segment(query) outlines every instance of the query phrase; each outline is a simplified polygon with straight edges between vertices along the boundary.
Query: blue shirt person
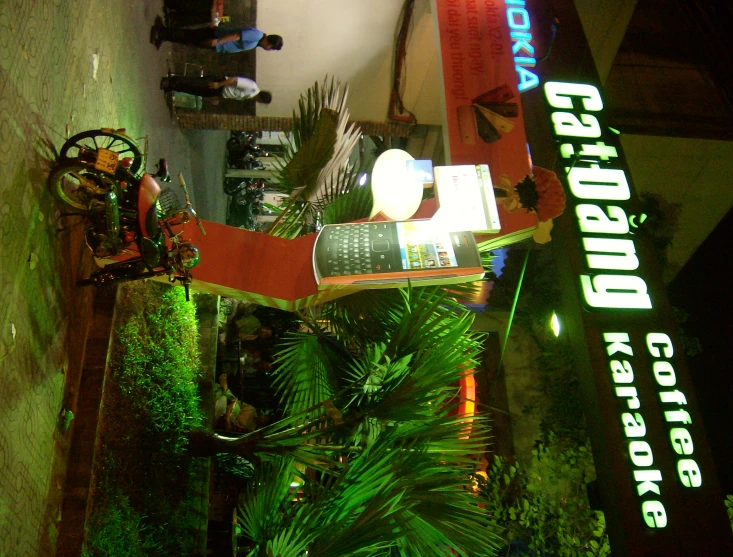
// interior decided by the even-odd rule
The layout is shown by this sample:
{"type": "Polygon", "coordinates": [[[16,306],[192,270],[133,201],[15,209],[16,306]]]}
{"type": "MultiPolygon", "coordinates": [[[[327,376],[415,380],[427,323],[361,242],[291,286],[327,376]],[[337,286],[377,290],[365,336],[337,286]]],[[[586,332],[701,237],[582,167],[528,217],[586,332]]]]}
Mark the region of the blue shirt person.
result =
{"type": "MultiPolygon", "coordinates": [[[[232,28],[224,28],[220,26],[216,28],[216,39],[215,48],[218,53],[232,53],[255,49],[266,35],[258,29],[254,28],[244,28],[240,29],[232,28]]],[[[266,50],[271,50],[271,48],[262,47],[266,50]]],[[[268,41],[266,46],[270,46],[268,41]]]]}
{"type": "Polygon", "coordinates": [[[174,42],[207,49],[212,49],[219,53],[235,53],[254,49],[258,46],[264,50],[280,50],[283,45],[283,38],[278,35],[268,35],[256,28],[241,28],[209,27],[194,29],[174,29],[165,26],[161,18],[156,18],[155,23],[151,29],[150,40],[159,49],[163,41],[174,42]]]}

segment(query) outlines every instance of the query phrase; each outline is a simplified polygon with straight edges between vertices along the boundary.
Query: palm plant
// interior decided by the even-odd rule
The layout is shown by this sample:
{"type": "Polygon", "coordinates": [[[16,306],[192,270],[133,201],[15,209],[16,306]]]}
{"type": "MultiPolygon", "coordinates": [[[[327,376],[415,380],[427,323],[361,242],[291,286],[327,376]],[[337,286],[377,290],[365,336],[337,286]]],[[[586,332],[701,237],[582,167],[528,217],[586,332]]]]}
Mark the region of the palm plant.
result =
{"type": "MultiPolygon", "coordinates": [[[[470,295],[472,287],[462,286],[363,291],[302,312],[299,316],[309,332],[289,333],[277,357],[274,383],[285,413],[283,419],[235,439],[201,431],[190,435],[193,454],[234,453],[254,462],[259,472],[241,511],[242,530],[253,543],[252,556],[283,557],[310,555],[319,557],[413,555],[487,555],[497,544],[491,523],[473,493],[471,476],[476,464],[473,456],[483,451],[490,435],[485,418],[457,416],[459,381],[476,366],[482,338],[469,331],[473,316],[458,301],[470,295]]],[[[372,203],[371,190],[356,183],[360,170],[347,162],[360,133],[347,125],[346,95],[333,80],[307,90],[294,117],[292,139],[278,172],[279,186],[289,197],[271,233],[290,238],[310,231],[311,225],[348,222],[369,216],[372,203]]]]}
{"type": "MultiPolygon", "coordinates": [[[[471,372],[480,348],[479,336],[468,331],[473,315],[450,298],[442,288],[432,288],[397,290],[401,303],[391,305],[388,320],[382,321],[383,331],[377,339],[344,337],[333,331],[327,332],[312,324],[315,334],[290,333],[277,359],[275,385],[284,407],[286,418],[237,438],[227,438],[203,432],[194,435],[198,454],[235,453],[247,458],[266,459],[287,453],[303,465],[319,468],[318,461],[337,451],[353,452],[389,424],[406,424],[423,421],[428,417],[445,415],[457,402],[457,385],[463,374],[471,372]]],[[[332,466],[337,458],[329,458],[328,466],[332,466]]]]}
{"type": "Polygon", "coordinates": [[[497,538],[485,513],[477,504],[476,497],[466,489],[469,469],[460,463],[436,459],[423,438],[408,439],[395,430],[385,433],[340,475],[312,480],[296,495],[287,482],[288,461],[283,461],[264,469],[259,482],[251,488],[240,514],[243,532],[254,544],[250,555],[276,555],[283,557],[309,555],[325,557],[390,555],[395,548],[411,555],[486,555],[495,547],[497,538]]]}
{"type": "Polygon", "coordinates": [[[457,383],[465,373],[472,373],[480,347],[480,337],[469,331],[473,316],[440,288],[400,290],[384,316],[380,333],[374,338],[343,336],[338,325],[327,332],[315,322],[309,323],[315,334],[292,333],[278,359],[276,384],[288,417],[237,439],[199,433],[201,454],[229,451],[256,462],[261,474],[242,511],[246,534],[254,541],[258,555],[302,555],[307,546],[310,555],[388,555],[391,548],[410,548],[410,554],[485,554],[494,543],[489,522],[470,489],[475,462],[472,456],[483,451],[489,439],[486,420],[476,417],[471,422],[455,413],[459,401],[457,383]],[[304,496],[294,501],[289,487],[296,475],[304,484],[304,496]]]}
{"type": "Polygon", "coordinates": [[[359,188],[357,184],[358,168],[348,164],[349,158],[360,137],[360,130],[349,122],[349,112],[345,105],[348,92],[346,88],[342,89],[339,82],[326,79],[321,87],[317,82],[302,95],[299,101],[299,111],[293,113],[293,125],[290,139],[286,145],[282,161],[276,168],[277,188],[288,196],[283,210],[271,229],[269,234],[291,238],[310,231],[310,226],[323,218],[340,222],[345,222],[368,216],[372,203],[371,193],[368,188],[359,188]],[[339,202],[341,196],[348,199],[339,202]]]}

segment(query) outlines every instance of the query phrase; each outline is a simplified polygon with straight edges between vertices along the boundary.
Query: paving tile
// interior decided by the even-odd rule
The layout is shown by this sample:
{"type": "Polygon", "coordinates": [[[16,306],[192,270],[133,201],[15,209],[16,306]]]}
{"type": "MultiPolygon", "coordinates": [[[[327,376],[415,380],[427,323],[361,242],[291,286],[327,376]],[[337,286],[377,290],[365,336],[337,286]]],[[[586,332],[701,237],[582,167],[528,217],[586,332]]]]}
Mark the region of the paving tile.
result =
{"type": "Polygon", "coordinates": [[[150,156],[169,156],[171,168],[188,169],[188,148],[182,133],[172,121],[157,84],[165,70],[167,51],[157,51],[147,42],[148,30],[163,3],[149,0],[6,0],[0,3],[0,556],[54,555],[64,464],[68,454],[68,436],[57,430],[58,414],[65,402],[73,400],[75,386],[66,379],[77,376],[81,364],[78,346],[84,337],[85,316],[90,312],[92,295],[73,286],[77,277],[92,266],[77,231],[58,233],[58,210],[44,184],[57,149],[63,144],[67,124],[71,133],[102,127],[124,127],[135,137],[146,135],[156,139],[150,156]],[[92,75],[92,54],[99,58],[95,80],[92,75]]]}

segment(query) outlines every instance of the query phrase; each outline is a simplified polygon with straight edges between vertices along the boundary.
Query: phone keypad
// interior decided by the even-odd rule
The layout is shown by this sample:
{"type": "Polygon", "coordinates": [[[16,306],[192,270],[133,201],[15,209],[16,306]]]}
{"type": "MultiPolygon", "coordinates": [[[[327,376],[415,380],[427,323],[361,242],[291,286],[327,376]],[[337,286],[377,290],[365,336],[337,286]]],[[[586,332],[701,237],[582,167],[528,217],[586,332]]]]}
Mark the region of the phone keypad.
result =
{"type": "Polygon", "coordinates": [[[368,226],[358,225],[341,226],[337,225],[324,230],[328,244],[328,274],[332,276],[363,274],[369,274],[373,272],[370,234],[368,226]]]}

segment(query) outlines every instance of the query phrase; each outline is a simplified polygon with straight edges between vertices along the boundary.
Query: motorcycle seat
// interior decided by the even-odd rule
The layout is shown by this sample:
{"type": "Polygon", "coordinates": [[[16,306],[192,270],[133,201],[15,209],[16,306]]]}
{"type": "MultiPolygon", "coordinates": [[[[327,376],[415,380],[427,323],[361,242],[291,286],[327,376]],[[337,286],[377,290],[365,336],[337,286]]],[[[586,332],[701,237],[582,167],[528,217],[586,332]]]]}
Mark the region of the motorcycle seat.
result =
{"type": "Polygon", "coordinates": [[[156,203],[160,196],[160,187],[150,174],[144,174],[140,181],[138,197],[138,222],[142,236],[152,238],[156,236],[160,229],[158,218],[156,203]]]}

